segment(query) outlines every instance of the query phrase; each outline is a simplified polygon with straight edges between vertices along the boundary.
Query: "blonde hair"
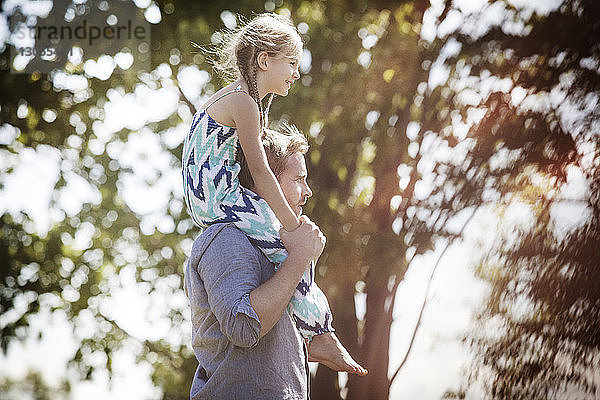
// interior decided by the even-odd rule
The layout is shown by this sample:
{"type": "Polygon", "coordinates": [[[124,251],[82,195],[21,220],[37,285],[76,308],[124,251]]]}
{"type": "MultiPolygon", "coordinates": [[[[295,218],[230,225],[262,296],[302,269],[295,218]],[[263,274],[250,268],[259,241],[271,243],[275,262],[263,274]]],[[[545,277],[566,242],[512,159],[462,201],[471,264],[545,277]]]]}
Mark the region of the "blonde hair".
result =
{"type": "Polygon", "coordinates": [[[249,88],[250,95],[258,105],[260,112],[260,124],[261,130],[266,127],[268,111],[274,95],[270,95],[267,103],[267,107],[263,109],[262,102],[258,92],[256,77],[258,68],[257,55],[264,51],[270,56],[276,56],[282,53],[287,56],[300,57],[303,45],[300,35],[289,18],[284,16],[272,13],[264,13],[254,17],[251,21],[235,30],[225,33],[222,46],[217,51],[217,59],[213,61],[215,70],[221,74],[226,80],[232,81],[241,77],[245,80],[249,88]]]}
{"type": "Polygon", "coordinates": [[[310,147],[306,138],[294,125],[283,123],[280,126],[281,131],[269,129],[265,129],[265,134],[262,141],[270,168],[277,178],[285,169],[287,159],[292,155],[298,152],[305,155],[310,147]]]}
{"type": "MultiPolygon", "coordinates": [[[[281,123],[279,131],[266,128],[263,136],[262,141],[269,166],[275,176],[278,177],[285,169],[288,157],[298,152],[304,155],[308,152],[309,146],[307,139],[295,126],[285,123],[281,123]]],[[[250,173],[245,164],[239,174],[240,183],[245,187],[251,188],[255,185],[250,173]]]]}

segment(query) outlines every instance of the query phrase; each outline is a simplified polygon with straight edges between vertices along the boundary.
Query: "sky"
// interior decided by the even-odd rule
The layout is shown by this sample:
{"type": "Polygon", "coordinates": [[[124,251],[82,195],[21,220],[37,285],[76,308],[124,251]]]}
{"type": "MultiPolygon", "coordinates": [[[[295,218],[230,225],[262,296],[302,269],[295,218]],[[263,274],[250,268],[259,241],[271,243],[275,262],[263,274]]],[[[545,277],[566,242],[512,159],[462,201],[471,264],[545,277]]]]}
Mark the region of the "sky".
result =
{"type": "MultiPolygon", "coordinates": [[[[525,222],[528,212],[516,205],[502,222],[490,211],[480,211],[466,229],[464,240],[450,246],[440,263],[429,293],[424,292],[434,264],[444,247],[443,242],[432,252],[415,259],[398,288],[394,310],[390,349],[390,376],[406,352],[424,296],[428,296],[428,305],[410,357],[391,387],[391,399],[417,398],[438,400],[447,389],[457,389],[464,375],[463,368],[473,357],[461,340],[472,326],[475,313],[484,303],[487,287],[473,275],[473,267],[483,249],[491,247],[496,229],[525,222]]],[[[168,207],[169,191],[180,192],[179,173],[170,168],[170,156],[162,148],[178,146],[187,130],[187,124],[181,124],[160,135],[142,128],[148,121],[161,119],[177,111],[184,121],[192,119],[188,107],[178,105],[176,89],[167,85],[159,90],[150,90],[143,84],[130,93],[112,89],[106,94],[110,101],[105,105],[106,121],[91,127],[98,138],[93,144],[99,153],[105,149],[125,166],[133,167],[133,172],[123,177],[122,196],[134,211],[144,215],[141,226],[142,231],[169,230],[169,221],[162,218],[162,211],[168,207]],[[113,134],[123,128],[140,131],[126,143],[106,145],[113,139],[113,134]],[[162,176],[154,186],[146,186],[143,179],[162,176]]],[[[0,193],[0,212],[28,211],[35,222],[32,231],[45,232],[53,221],[59,221],[64,216],[58,211],[48,212],[48,205],[60,170],[61,154],[51,147],[39,146],[36,150],[24,149],[19,155],[14,172],[1,177],[4,188],[0,193]],[[25,180],[30,181],[30,185],[19,184],[25,180]]],[[[45,332],[41,342],[32,335],[24,343],[12,342],[6,356],[0,354],[0,376],[20,378],[30,369],[40,371],[50,384],[57,384],[65,374],[76,377],[64,367],[75,351],[74,337],[62,312],[44,312],[32,321],[32,330],[45,332]]],[[[169,321],[160,317],[161,311],[173,307],[186,307],[187,300],[183,294],[166,298],[167,289],[148,295],[147,289],[136,284],[133,272],[125,268],[112,292],[113,296],[105,306],[120,325],[139,339],[166,337],[169,331],[169,321]],[[149,321],[140,310],[155,310],[149,321]]],[[[150,365],[135,362],[136,343],[130,343],[114,357],[115,374],[109,386],[106,374],[97,372],[90,382],[77,382],[72,389],[72,399],[159,399],[161,393],[153,386],[149,376],[150,365]]],[[[99,202],[99,195],[91,185],[73,173],[59,197],[59,205],[67,215],[76,215],[82,202],[99,202]]],[[[193,66],[180,70],[177,76],[186,96],[200,103],[206,100],[198,95],[209,79],[208,73],[193,66]]],[[[556,204],[551,211],[559,229],[565,231],[576,227],[585,217],[585,211],[572,204],[556,204]]],[[[585,193],[585,181],[579,170],[571,169],[564,190],[565,198],[581,198],[585,193]]],[[[543,14],[557,7],[560,1],[537,1],[511,0],[514,6],[543,14]]],[[[443,35],[459,27],[463,17],[458,12],[450,15],[447,21],[436,31],[424,23],[423,36],[443,35]]],[[[86,73],[101,78],[120,61],[109,57],[86,65],[86,73]]],[[[54,79],[57,85],[85,90],[85,82],[66,74],[57,74],[54,79]]],[[[466,15],[479,9],[486,1],[456,0],[455,4],[466,15]]],[[[442,60],[431,70],[430,87],[445,80],[446,68],[442,60]]],[[[11,143],[16,133],[8,125],[0,125],[0,143],[11,143]]],[[[167,83],[175,73],[167,63],[155,71],[167,83]]],[[[364,297],[356,297],[357,314],[364,313],[364,297]]],[[[428,20],[440,10],[440,1],[433,1],[428,20]]],[[[489,24],[498,20],[498,11],[491,10],[487,18],[489,24]]],[[[304,57],[303,70],[310,70],[310,51],[304,57]]],[[[89,238],[84,232],[76,239],[82,247],[89,238]]],[[[487,89],[502,87],[505,83],[491,80],[487,89]]],[[[376,44],[365,37],[363,43],[366,50],[376,44]]],[[[0,168],[16,160],[0,158],[0,168]]],[[[468,396],[473,399],[480,398],[476,387],[468,396]]],[[[80,330],[90,329],[83,315],[80,330]]],[[[450,42],[446,50],[448,55],[457,50],[450,42]]],[[[512,93],[517,102],[523,99],[518,90],[512,93]]],[[[152,8],[148,18],[160,18],[152,8]]],[[[229,14],[224,14],[224,23],[231,23],[229,14]]],[[[174,281],[166,284],[175,286],[180,283],[174,281]]],[[[356,62],[369,62],[363,58],[356,62]]]]}

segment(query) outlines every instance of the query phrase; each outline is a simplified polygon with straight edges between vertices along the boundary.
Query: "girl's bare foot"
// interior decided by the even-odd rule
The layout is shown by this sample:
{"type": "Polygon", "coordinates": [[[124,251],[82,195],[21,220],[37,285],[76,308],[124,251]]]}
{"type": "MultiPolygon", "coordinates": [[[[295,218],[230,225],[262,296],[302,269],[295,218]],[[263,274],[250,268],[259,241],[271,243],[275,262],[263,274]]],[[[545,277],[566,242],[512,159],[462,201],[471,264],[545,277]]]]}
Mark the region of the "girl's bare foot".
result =
{"type": "Polygon", "coordinates": [[[329,332],[321,335],[316,335],[308,345],[308,357],[310,362],[319,362],[336,371],[341,372],[345,372],[357,374],[361,376],[367,375],[368,371],[357,363],[343,346],[333,332],[329,332]]]}

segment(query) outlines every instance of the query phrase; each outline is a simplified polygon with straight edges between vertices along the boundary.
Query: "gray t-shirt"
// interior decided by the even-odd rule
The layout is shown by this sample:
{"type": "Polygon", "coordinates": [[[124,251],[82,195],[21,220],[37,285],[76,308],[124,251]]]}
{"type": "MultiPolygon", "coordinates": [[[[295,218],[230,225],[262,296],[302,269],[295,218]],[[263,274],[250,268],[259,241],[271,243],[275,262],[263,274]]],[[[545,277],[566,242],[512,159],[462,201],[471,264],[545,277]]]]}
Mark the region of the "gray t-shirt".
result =
{"type": "Polygon", "coordinates": [[[308,375],[304,343],[287,312],[283,313],[273,328],[263,337],[259,339],[260,321],[250,303],[249,292],[271,278],[275,268],[262,253],[250,243],[246,235],[231,224],[215,224],[206,229],[194,242],[185,273],[184,287],[191,305],[192,335],[192,346],[199,364],[193,380],[190,395],[190,399],[308,399],[308,375]]]}

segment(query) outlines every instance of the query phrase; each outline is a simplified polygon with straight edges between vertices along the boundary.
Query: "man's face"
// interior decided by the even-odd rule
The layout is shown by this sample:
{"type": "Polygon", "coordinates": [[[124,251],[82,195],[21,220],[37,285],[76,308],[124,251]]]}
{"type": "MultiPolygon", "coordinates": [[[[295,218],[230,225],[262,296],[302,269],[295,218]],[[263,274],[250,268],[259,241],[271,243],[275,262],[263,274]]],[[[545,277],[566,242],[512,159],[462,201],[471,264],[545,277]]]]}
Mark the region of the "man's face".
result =
{"type": "Polygon", "coordinates": [[[302,207],[310,196],[312,196],[312,192],[306,180],[307,178],[307,170],[304,155],[298,152],[296,152],[287,158],[285,168],[283,172],[279,174],[277,178],[286,199],[293,211],[299,216],[302,214],[302,207]]]}

